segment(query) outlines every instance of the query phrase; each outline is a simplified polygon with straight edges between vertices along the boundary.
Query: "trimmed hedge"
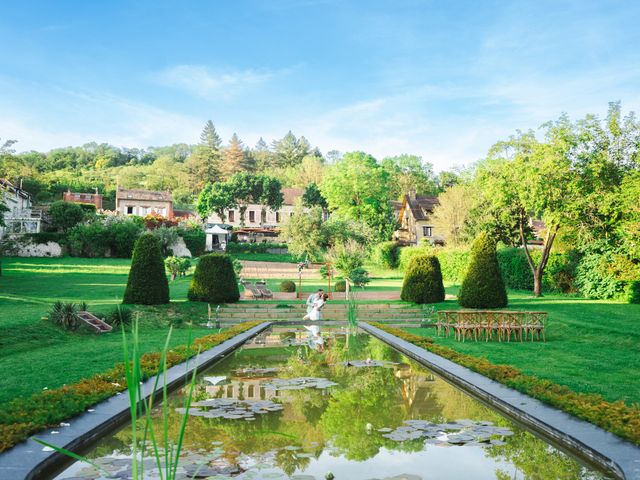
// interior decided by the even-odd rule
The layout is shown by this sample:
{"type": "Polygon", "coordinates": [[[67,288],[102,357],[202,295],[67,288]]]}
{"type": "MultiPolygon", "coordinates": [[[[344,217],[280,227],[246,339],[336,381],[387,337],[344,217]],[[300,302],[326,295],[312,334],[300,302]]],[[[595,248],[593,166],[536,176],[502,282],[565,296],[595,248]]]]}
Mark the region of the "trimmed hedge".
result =
{"type": "Polygon", "coordinates": [[[291,293],[296,291],[296,285],[293,281],[289,280],[285,280],[280,283],[280,292],[287,292],[291,293]]]}
{"type": "MultiPolygon", "coordinates": [[[[61,422],[84,412],[93,405],[127,389],[124,364],[119,362],[110,370],[62,387],[41,392],[25,398],[17,398],[3,405],[0,411],[0,452],[4,451],[47,427],[55,427],[61,422]]],[[[237,335],[261,323],[262,322],[244,322],[221,333],[210,335],[195,339],[190,348],[186,345],[177,346],[167,351],[166,359],[168,367],[176,365],[237,335]]],[[[159,373],[161,352],[149,352],[141,356],[140,362],[142,381],[159,373]]]]}
{"type": "Polygon", "coordinates": [[[436,303],[444,302],[445,297],[445,293],[439,261],[436,256],[422,255],[413,258],[405,274],[401,294],[401,300],[412,302],[419,304],[436,303]]]}
{"type": "Polygon", "coordinates": [[[153,234],[147,233],[140,236],[135,245],[126,289],[124,295],[123,304],[139,304],[152,305],[169,303],[169,288],[159,240],[153,234]]]}
{"type": "Polygon", "coordinates": [[[183,238],[186,246],[191,253],[192,257],[198,257],[204,254],[206,246],[206,234],[202,229],[198,228],[191,229],[182,229],[178,231],[179,236],[183,238]]]}
{"type": "Polygon", "coordinates": [[[26,234],[22,237],[29,239],[32,243],[37,245],[44,244],[51,242],[57,243],[61,245],[65,244],[65,234],[56,232],[40,232],[38,233],[26,234]]]}
{"type": "Polygon", "coordinates": [[[640,404],[627,405],[624,401],[608,402],[599,394],[578,393],[567,387],[530,375],[525,374],[520,370],[512,366],[492,364],[489,360],[458,352],[450,348],[433,343],[433,339],[416,335],[378,323],[369,322],[373,325],[389,333],[452,361],[494,380],[596,425],[640,446],[640,404]]]}
{"type": "Polygon", "coordinates": [[[193,277],[188,293],[188,299],[192,301],[201,301],[213,303],[233,303],[239,301],[240,295],[231,257],[225,254],[208,254],[201,256],[195,271],[193,277]]]}
{"type": "Polygon", "coordinates": [[[379,243],[375,249],[373,255],[373,261],[384,268],[395,269],[399,266],[400,256],[400,247],[398,243],[393,241],[379,243]]]}
{"type": "Polygon", "coordinates": [[[482,233],[476,238],[471,249],[471,260],[458,294],[458,300],[460,305],[466,308],[505,308],[508,302],[506,289],[501,274],[496,253],[496,243],[487,233],[482,233]]]}
{"type": "Polygon", "coordinates": [[[344,280],[338,280],[334,285],[333,291],[336,292],[345,292],[346,290],[346,281],[344,280]]]}
{"type": "Polygon", "coordinates": [[[274,243],[250,243],[236,242],[232,241],[227,244],[226,249],[226,253],[267,253],[269,249],[286,249],[288,244],[274,243]]]}

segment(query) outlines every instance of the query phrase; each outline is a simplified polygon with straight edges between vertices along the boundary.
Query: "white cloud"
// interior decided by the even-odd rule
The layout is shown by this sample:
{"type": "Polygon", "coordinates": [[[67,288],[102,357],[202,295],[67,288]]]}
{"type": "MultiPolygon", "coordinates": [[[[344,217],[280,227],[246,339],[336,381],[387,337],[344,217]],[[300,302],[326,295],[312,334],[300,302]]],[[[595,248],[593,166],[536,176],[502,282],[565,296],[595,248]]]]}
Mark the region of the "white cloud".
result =
{"type": "Polygon", "coordinates": [[[281,75],[285,74],[290,70],[286,69],[275,71],[259,71],[252,69],[235,71],[217,72],[201,65],[177,65],[158,72],[153,77],[156,82],[162,85],[180,89],[198,97],[210,100],[230,99],[249,89],[265,83],[281,75]]]}

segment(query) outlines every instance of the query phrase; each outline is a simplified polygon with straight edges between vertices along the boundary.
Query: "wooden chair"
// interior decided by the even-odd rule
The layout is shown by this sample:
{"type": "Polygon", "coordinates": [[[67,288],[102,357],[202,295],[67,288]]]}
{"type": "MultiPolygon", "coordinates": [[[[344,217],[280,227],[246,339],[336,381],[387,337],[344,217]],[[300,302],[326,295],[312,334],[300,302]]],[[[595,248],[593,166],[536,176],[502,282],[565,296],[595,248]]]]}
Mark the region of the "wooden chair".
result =
{"type": "Polygon", "coordinates": [[[266,282],[262,281],[263,282],[256,282],[256,288],[260,293],[264,299],[271,299],[273,298],[273,294],[271,290],[266,287],[266,282]]]}

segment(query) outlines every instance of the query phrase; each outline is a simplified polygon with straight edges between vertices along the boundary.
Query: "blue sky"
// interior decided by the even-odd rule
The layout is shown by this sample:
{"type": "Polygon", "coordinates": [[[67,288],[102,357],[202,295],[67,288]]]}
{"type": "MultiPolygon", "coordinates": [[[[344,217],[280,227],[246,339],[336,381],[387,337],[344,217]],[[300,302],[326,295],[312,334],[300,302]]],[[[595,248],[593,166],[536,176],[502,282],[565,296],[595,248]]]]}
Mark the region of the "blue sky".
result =
{"type": "Polygon", "coordinates": [[[566,111],[575,119],[589,113],[605,114],[608,101],[622,101],[624,110],[640,110],[640,2],[622,1],[454,1],[364,0],[342,1],[303,0],[223,1],[16,1],[4,2],[0,16],[0,138],[18,139],[17,150],[45,149],[94,141],[141,147],[182,142],[195,143],[205,121],[211,118],[226,141],[235,131],[246,144],[253,145],[261,135],[268,141],[281,137],[290,129],[322,150],[364,150],[378,157],[403,153],[419,154],[439,170],[470,163],[484,156],[492,144],[519,129],[534,128],[566,111]]]}

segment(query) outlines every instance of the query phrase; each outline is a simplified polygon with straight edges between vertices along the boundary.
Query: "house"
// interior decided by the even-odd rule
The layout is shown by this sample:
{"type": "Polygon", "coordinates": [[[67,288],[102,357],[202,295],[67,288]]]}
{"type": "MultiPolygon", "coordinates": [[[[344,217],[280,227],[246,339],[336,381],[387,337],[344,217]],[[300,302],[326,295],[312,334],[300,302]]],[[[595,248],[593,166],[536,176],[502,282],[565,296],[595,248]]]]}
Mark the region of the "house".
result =
{"type": "Polygon", "coordinates": [[[34,209],[32,205],[32,198],[30,194],[21,188],[13,184],[8,179],[0,179],[0,195],[9,210],[4,213],[4,221],[6,226],[4,228],[0,227],[0,238],[6,233],[12,234],[37,233],[41,231],[42,215],[41,209],[34,209]]]}
{"type": "Polygon", "coordinates": [[[118,187],[116,193],[116,198],[115,209],[118,214],[127,215],[135,215],[144,217],[149,214],[158,214],[168,218],[174,218],[172,195],[168,192],[163,192],[134,189],[123,189],[118,187]]]}
{"type": "Polygon", "coordinates": [[[442,237],[438,236],[430,219],[434,209],[438,204],[438,198],[435,196],[427,196],[417,195],[413,191],[404,196],[398,216],[399,229],[393,235],[395,240],[400,243],[407,245],[418,245],[422,239],[426,239],[435,243],[442,243],[442,237]]]}
{"type": "Polygon", "coordinates": [[[103,209],[102,203],[103,197],[96,188],[95,193],[79,193],[68,191],[63,193],[63,200],[67,202],[79,204],[93,204],[98,211],[103,209]]]}
{"type": "Polygon", "coordinates": [[[304,189],[294,188],[282,188],[282,192],[284,199],[281,208],[274,212],[258,204],[248,204],[245,214],[244,225],[241,225],[239,209],[230,209],[225,212],[226,216],[224,223],[217,214],[213,213],[207,218],[207,223],[212,224],[225,224],[237,228],[242,226],[245,230],[256,229],[268,229],[272,230],[276,229],[280,226],[284,219],[289,217],[293,214],[297,201],[301,198],[304,193],[304,189]]]}

